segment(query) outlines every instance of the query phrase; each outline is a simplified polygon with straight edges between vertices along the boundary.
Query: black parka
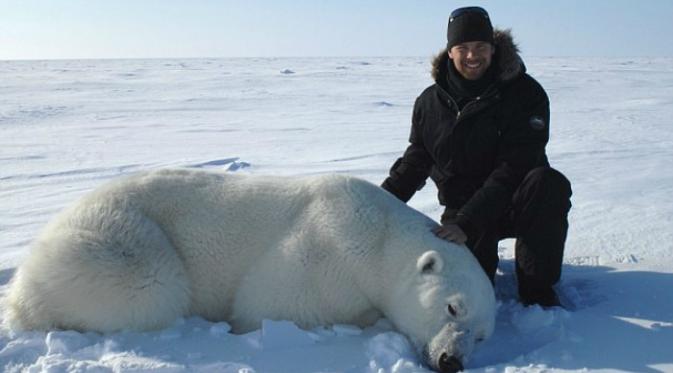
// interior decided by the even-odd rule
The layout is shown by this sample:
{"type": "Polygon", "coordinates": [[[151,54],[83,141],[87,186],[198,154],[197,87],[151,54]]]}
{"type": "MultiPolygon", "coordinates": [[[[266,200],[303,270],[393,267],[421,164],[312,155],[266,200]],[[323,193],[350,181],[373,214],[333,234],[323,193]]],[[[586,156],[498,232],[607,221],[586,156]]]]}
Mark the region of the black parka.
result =
{"type": "Polygon", "coordinates": [[[545,152],[545,147],[549,137],[549,99],[540,84],[528,75],[509,31],[496,30],[494,34],[495,54],[492,62],[497,69],[495,82],[481,95],[466,104],[459,110],[456,99],[448,92],[446,83],[448,50],[442,51],[433,62],[433,77],[436,83],[424,90],[416,100],[413,111],[410,143],[403,156],[396,161],[382,187],[406,202],[422,187],[429,175],[437,185],[440,203],[450,209],[458,210],[456,221],[470,237],[476,232],[491,229],[508,208],[514,192],[528,172],[539,166],[549,166],[545,152]]]}

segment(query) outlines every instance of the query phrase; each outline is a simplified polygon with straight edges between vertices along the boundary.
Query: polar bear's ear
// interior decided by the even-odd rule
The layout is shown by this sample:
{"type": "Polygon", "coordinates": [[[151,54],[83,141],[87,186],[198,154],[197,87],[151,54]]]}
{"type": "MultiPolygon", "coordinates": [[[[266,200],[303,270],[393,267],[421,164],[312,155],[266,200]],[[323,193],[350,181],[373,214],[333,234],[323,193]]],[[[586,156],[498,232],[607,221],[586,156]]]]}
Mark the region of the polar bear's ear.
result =
{"type": "Polygon", "coordinates": [[[427,251],[418,258],[417,265],[417,270],[422,274],[435,274],[441,272],[443,268],[443,260],[438,252],[434,251],[427,251]]]}

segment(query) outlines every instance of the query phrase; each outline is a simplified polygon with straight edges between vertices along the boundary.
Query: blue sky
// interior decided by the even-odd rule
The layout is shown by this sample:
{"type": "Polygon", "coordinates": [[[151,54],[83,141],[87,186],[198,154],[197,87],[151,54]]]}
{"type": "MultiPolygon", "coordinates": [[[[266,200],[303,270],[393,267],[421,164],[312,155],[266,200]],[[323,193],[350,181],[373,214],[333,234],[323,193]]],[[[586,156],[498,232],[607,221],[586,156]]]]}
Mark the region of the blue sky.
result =
{"type": "Polygon", "coordinates": [[[446,22],[451,9],[467,5],[481,5],[490,12],[494,25],[512,29],[526,56],[673,56],[673,0],[606,0],[584,1],[574,0],[552,1],[533,0],[481,1],[389,0],[385,1],[355,0],[314,1],[300,0],[179,1],[175,0],[13,0],[0,0],[0,59],[195,57],[281,56],[427,56],[435,53],[444,45],[446,22]]]}

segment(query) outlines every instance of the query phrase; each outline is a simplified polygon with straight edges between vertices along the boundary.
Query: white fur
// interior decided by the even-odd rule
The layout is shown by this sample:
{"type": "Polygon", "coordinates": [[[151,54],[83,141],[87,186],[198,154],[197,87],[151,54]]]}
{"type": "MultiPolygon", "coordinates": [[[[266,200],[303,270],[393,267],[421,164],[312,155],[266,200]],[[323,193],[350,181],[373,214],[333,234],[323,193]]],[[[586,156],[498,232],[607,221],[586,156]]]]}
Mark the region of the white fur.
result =
{"type": "Polygon", "coordinates": [[[208,319],[229,321],[236,333],[259,328],[263,319],[287,319],[305,328],[338,323],[369,325],[384,315],[423,351],[433,367],[442,352],[462,359],[472,350],[475,340],[490,336],[495,322],[495,300],[491,284],[468,249],[436,238],[430,231],[437,224],[374,185],[352,177],[328,176],[297,178],[246,176],[187,170],[163,170],[137,175],[111,183],[86,196],[52,221],[34,243],[31,253],[18,269],[8,294],[9,318],[15,327],[27,329],[48,329],[59,328],[108,332],[124,329],[143,330],[165,327],[180,316],[199,315],[208,319]],[[449,303],[457,316],[449,314],[449,303]]]}

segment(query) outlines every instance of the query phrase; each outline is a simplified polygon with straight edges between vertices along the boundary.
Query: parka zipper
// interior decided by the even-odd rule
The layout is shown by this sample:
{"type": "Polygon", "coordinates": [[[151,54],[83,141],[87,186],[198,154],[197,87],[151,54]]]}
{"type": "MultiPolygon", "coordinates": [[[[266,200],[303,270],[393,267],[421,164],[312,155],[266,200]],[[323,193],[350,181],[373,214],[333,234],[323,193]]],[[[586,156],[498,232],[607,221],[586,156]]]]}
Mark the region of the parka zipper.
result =
{"type": "Polygon", "coordinates": [[[458,107],[459,107],[455,101],[450,95],[449,97],[450,101],[458,110],[457,109],[456,118],[456,124],[466,110],[467,109],[472,105],[477,103],[482,100],[482,96],[478,96],[473,100],[469,101],[462,109],[458,109],[458,107]]]}
{"type": "Polygon", "coordinates": [[[457,103],[450,94],[446,92],[448,97],[450,101],[457,110],[456,119],[456,124],[468,107],[479,102],[484,98],[487,98],[495,95],[495,89],[493,94],[488,94],[491,90],[492,86],[484,91],[485,95],[478,96],[474,99],[465,104],[461,110],[457,103]]]}
{"type": "Polygon", "coordinates": [[[471,105],[480,101],[481,100],[481,96],[477,96],[474,100],[470,101],[466,104],[465,105],[462,110],[458,110],[456,117],[456,120],[457,122],[463,112],[471,105]]]}

